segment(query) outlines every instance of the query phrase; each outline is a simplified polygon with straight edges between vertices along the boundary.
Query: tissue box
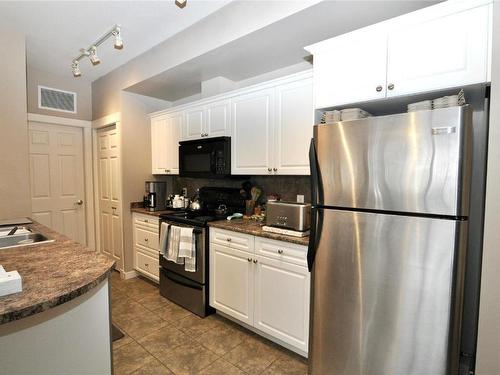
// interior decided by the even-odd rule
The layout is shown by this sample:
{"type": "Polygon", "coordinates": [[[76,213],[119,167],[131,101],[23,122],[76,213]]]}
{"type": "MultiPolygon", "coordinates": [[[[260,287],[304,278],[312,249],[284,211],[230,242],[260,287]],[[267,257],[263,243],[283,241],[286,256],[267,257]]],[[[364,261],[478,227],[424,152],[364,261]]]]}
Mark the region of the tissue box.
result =
{"type": "Polygon", "coordinates": [[[6,272],[0,264],[0,296],[3,296],[15,293],[22,292],[22,279],[18,272],[14,271],[6,272]]]}

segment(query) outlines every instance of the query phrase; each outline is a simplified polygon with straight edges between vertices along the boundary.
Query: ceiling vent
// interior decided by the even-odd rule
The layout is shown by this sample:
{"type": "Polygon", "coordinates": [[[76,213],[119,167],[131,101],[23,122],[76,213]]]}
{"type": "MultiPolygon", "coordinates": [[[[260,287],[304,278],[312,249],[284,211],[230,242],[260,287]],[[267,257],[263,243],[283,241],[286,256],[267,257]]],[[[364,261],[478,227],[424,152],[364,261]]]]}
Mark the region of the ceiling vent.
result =
{"type": "Polygon", "coordinates": [[[72,113],[76,113],[76,93],[42,86],[38,86],[38,104],[39,108],[63,112],[72,113]]]}

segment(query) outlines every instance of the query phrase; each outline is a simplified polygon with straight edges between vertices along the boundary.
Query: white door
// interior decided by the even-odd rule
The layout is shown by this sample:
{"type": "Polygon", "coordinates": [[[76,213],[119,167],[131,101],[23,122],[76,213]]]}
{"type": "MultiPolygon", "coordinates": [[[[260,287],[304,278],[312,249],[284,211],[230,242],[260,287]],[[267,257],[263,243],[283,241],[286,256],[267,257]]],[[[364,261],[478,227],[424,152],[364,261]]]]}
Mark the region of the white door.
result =
{"type": "Polygon", "coordinates": [[[117,262],[117,269],[122,269],[122,219],[121,196],[121,184],[120,153],[119,133],[115,125],[97,131],[98,184],[99,204],[99,224],[100,226],[99,237],[100,250],[117,262]]]}
{"type": "Polygon", "coordinates": [[[178,112],[169,115],[169,126],[168,139],[167,143],[169,155],[169,170],[168,174],[179,174],[179,143],[181,135],[183,119],[183,115],[182,112],[178,112]]]}
{"type": "Polygon", "coordinates": [[[169,151],[167,146],[168,140],[168,116],[159,116],[151,119],[151,143],[152,165],[152,174],[166,174],[170,167],[169,162],[169,151]]]}
{"type": "Polygon", "coordinates": [[[365,101],[384,98],[386,90],[387,42],[387,34],[384,27],[379,26],[372,26],[368,29],[361,29],[335,38],[323,44],[320,50],[314,51],[314,98],[315,108],[324,108],[365,101]]]}
{"type": "Polygon", "coordinates": [[[32,218],[37,221],[81,243],[86,244],[85,206],[83,205],[84,193],[83,140],[82,129],[68,126],[63,126],[30,122],[29,127],[30,174],[32,209],[32,218]]]}
{"type": "Polygon", "coordinates": [[[205,118],[206,124],[205,128],[207,132],[209,137],[214,137],[230,135],[230,100],[224,100],[222,101],[216,102],[208,104],[205,108],[205,118]]]}
{"type": "Polygon", "coordinates": [[[394,96],[465,85],[486,82],[487,76],[489,6],[482,6],[459,13],[437,18],[421,24],[409,26],[403,26],[399,29],[390,32],[388,46],[388,60],[387,81],[390,86],[387,95],[394,96]]]}
{"type": "Polygon", "coordinates": [[[184,119],[182,139],[185,140],[195,139],[199,139],[205,136],[206,131],[204,125],[203,112],[203,108],[197,107],[195,108],[189,109],[184,112],[184,119]]]}
{"type": "Polygon", "coordinates": [[[298,348],[307,353],[308,347],[309,313],[310,298],[309,294],[310,282],[310,274],[307,268],[264,257],[256,256],[255,281],[254,327],[298,348]]]}
{"type": "Polygon", "coordinates": [[[276,174],[289,175],[307,175],[310,173],[309,166],[309,156],[308,154],[310,142],[313,135],[314,116],[312,79],[307,79],[282,85],[276,87],[276,111],[275,134],[275,162],[273,170],[276,174]]]}
{"type": "Polygon", "coordinates": [[[273,160],[272,156],[273,154],[274,93],[274,89],[265,89],[235,97],[232,101],[232,110],[231,114],[232,130],[232,159],[231,164],[232,174],[272,174],[273,160]]]}
{"type": "Polygon", "coordinates": [[[210,244],[210,305],[215,308],[247,324],[252,325],[253,321],[254,275],[252,255],[244,252],[215,244],[210,244]]]}

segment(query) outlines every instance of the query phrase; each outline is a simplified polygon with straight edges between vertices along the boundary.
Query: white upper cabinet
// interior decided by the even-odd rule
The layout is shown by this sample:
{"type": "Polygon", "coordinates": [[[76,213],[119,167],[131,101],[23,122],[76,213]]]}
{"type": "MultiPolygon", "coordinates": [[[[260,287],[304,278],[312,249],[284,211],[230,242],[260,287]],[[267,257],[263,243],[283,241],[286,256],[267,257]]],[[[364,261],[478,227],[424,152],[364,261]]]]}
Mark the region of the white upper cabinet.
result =
{"type": "Polygon", "coordinates": [[[230,100],[222,100],[189,108],[184,111],[184,122],[182,130],[182,140],[188,140],[201,139],[207,137],[214,137],[230,135],[230,100]]]}
{"type": "Polygon", "coordinates": [[[486,1],[477,0],[465,2],[445,2],[405,15],[306,47],[314,56],[314,92],[315,108],[327,108],[385,98],[487,82],[490,55],[491,21],[491,5],[486,1]]]}
{"type": "Polygon", "coordinates": [[[189,109],[184,112],[184,121],[182,135],[182,139],[185,140],[198,139],[204,137],[205,132],[204,125],[204,112],[203,108],[195,107],[196,108],[189,109]]]}
{"type": "Polygon", "coordinates": [[[387,69],[388,97],[477,83],[487,81],[488,34],[489,6],[483,6],[434,19],[421,23],[392,30],[388,39],[388,64],[387,69]]]}
{"type": "Polygon", "coordinates": [[[361,101],[366,101],[385,97],[386,85],[386,68],[387,46],[386,30],[382,27],[375,27],[358,30],[329,40],[324,42],[316,48],[310,48],[314,55],[314,99],[316,108],[321,108],[361,101]]]}
{"type": "Polygon", "coordinates": [[[179,172],[178,145],[183,121],[183,117],[182,113],[169,113],[171,114],[158,116],[151,119],[151,136],[152,168],[152,174],[178,174],[179,172]]]}
{"type": "Polygon", "coordinates": [[[224,100],[220,101],[214,102],[205,106],[205,134],[209,137],[227,136],[230,135],[230,100],[224,100]]]}
{"type": "Polygon", "coordinates": [[[313,107],[312,77],[306,79],[281,85],[276,88],[275,140],[274,163],[273,170],[276,174],[291,175],[305,175],[309,174],[309,164],[308,153],[309,143],[313,135],[314,114],[313,107]]]}
{"type": "Polygon", "coordinates": [[[231,119],[232,125],[232,174],[272,174],[273,163],[272,154],[273,141],[274,101],[274,88],[256,91],[233,98],[232,103],[231,119]]]}

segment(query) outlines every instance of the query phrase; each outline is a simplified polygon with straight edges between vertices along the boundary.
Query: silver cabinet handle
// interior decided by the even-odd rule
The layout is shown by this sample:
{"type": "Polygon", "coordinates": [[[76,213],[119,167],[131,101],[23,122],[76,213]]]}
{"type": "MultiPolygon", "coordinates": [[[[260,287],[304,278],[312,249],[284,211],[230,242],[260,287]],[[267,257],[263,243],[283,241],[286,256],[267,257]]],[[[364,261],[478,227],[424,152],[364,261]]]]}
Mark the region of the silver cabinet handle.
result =
{"type": "Polygon", "coordinates": [[[148,238],[145,238],[145,242],[148,242],[148,238]]]}
{"type": "Polygon", "coordinates": [[[148,219],[143,220],[147,223],[149,222],[148,219]]]}
{"type": "Polygon", "coordinates": [[[247,258],[248,263],[249,262],[252,262],[252,259],[251,258],[247,258]]]}
{"type": "Polygon", "coordinates": [[[118,208],[116,207],[112,207],[111,206],[112,210],[116,210],[118,208]]]}
{"type": "Polygon", "coordinates": [[[80,199],[75,202],[77,205],[82,205],[83,204],[83,200],[80,199]]]}
{"type": "Polygon", "coordinates": [[[205,133],[204,136],[206,137],[210,134],[207,133],[205,133]]]}
{"type": "Polygon", "coordinates": [[[390,83],[388,86],[389,91],[390,90],[393,90],[395,86],[394,84],[390,83]]]}
{"type": "Polygon", "coordinates": [[[231,242],[231,238],[227,238],[227,240],[226,238],[227,242],[231,242]]]}
{"type": "Polygon", "coordinates": [[[284,251],[280,249],[276,252],[278,252],[278,254],[283,254],[284,251]]]}
{"type": "Polygon", "coordinates": [[[272,170],[272,168],[268,168],[268,171],[271,172],[272,170]]]}
{"type": "Polygon", "coordinates": [[[259,261],[255,259],[253,261],[254,265],[255,264],[259,261]]]}
{"type": "Polygon", "coordinates": [[[145,263],[145,267],[149,267],[149,264],[147,263],[145,263]]]}
{"type": "Polygon", "coordinates": [[[277,168],[273,168],[273,170],[275,173],[278,169],[277,168]]]}
{"type": "Polygon", "coordinates": [[[381,92],[383,88],[381,85],[378,85],[376,88],[376,90],[377,92],[381,92]]]}

